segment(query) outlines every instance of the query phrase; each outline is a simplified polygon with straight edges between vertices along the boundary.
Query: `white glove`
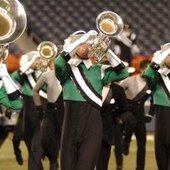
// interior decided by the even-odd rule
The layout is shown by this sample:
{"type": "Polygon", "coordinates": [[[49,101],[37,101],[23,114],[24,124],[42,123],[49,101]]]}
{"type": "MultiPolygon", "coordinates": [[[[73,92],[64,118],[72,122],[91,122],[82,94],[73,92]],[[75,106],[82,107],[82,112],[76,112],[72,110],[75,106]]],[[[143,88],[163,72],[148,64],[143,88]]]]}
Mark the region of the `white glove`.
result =
{"type": "Polygon", "coordinates": [[[161,65],[165,59],[170,53],[170,48],[167,49],[162,51],[161,50],[154,53],[152,60],[152,62],[157,63],[155,64],[161,65]]]}
{"type": "Polygon", "coordinates": [[[0,64],[0,77],[1,79],[6,76],[9,76],[9,74],[7,70],[6,64],[0,64]]]}
{"type": "Polygon", "coordinates": [[[20,71],[23,73],[24,73],[29,69],[36,59],[40,57],[39,53],[34,51],[29,53],[24,55],[23,57],[30,57],[26,55],[33,55],[33,56],[30,61],[27,62],[20,67],[20,71]]]}
{"type": "Polygon", "coordinates": [[[111,50],[109,48],[106,54],[106,56],[108,60],[112,66],[112,67],[116,67],[117,66],[121,63],[122,63],[122,62],[118,56],[116,56],[116,54],[111,50]]]}
{"type": "Polygon", "coordinates": [[[7,70],[6,64],[0,64],[0,77],[1,79],[6,76],[9,76],[9,74],[7,70]]]}
{"type": "Polygon", "coordinates": [[[64,49],[64,51],[70,54],[70,56],[74,55],[76,50],[79,45],[89,41],[93,39],[97,36],[97,32],[93,30],[91,30],[85,34],[77,40],[64,49]]]}
{"type": "Polygon", "coordinates": [[[134,56],[138,54],[140,54],[140,48],[136,45],[138,44],[133,44],[131,48],[132,57],[133,56],[134,56]]]}
{"type": "Polygon", "coordinates": [[[5,88],[7,92],[7,94],[10,94],[18,90],[19,90],[19,88],[14,82],[10,76],[7,70],[7,68],[5,64],[1,64],[0,67],[0,77],[2,80],[5,88]]]}

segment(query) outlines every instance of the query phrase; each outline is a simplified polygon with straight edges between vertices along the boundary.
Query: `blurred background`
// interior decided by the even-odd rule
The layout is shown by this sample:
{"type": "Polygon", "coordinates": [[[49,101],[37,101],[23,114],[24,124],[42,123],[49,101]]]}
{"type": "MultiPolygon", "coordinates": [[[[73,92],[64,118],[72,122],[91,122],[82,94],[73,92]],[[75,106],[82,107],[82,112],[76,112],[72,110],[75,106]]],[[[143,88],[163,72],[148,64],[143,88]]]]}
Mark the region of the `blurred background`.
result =
{"type": "Polygon", "coordinates": [[[86,0],[88,1],[80,0],[49,0],[51,1],[43,0],[28,0],[20,0],[24,6],[26,10],[28,19],[27,33],[32,35],[35,40],[38,41],[50,40],[57,44],[63,44],[63,40],[70,34],[75,31],[81,29],[87,31],[91,29],[96,29],[95,20],[98,14],[104,11],[108,10],[113,11],[120,15],[124,22],[129,24],[131,28],[137,35],[137,43],[141,49],[141,54],[146,55],[151,55],[154,51],[158,49],[160,45],[169,42],[170,36],[169,11],[169,0],[159,0],[161,1],[150,0],[146,1],[142,0],[125,0],[127,1],[115,0],[110,1],[108,0],[103,0],[99,1],[95,0],[86,0]]]}

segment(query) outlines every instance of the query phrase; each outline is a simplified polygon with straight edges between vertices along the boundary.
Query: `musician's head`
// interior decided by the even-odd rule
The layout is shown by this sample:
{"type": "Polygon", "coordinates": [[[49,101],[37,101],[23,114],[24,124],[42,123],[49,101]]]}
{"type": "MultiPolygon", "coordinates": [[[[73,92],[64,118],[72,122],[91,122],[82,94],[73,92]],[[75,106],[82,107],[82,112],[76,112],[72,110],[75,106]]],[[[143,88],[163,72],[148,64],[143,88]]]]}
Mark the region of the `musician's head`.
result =
{"type": "Polygon", "coordinates": [[[88,59],[89,49],[90,51],[90,45],[89,45],[85,43],[83,44],[82,44],[77,48],[76,55],[78,58],[84,59],[88,59]]]}
{"type": "MultiPolygon", "coordinates": [[[[165,58],[164,62],[165,66],[169,69],[170,69],[170,54],[165,58]]],[[[167,44],[161,45],[161,52],[164,52],[170,48],[170,43],[165,43],[167,44]]]]}
{"type": "Polygon", "coordinates": [[[39,66],[41,62],[41,58],[39,53],[36,51],[33,51],[29,52],[21,56],[20,61],[20,67],[23,67],[24,65],[28,65],[28,62],[30,64],[30,68],[34,70],[38,69],[39,66]]]}

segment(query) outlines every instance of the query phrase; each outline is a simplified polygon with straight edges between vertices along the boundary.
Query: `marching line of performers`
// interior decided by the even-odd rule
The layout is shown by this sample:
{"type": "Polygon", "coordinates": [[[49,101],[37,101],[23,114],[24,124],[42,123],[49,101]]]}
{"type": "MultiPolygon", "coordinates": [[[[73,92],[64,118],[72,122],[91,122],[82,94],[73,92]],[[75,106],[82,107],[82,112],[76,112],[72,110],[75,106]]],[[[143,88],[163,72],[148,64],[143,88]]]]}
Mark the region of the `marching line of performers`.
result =
{"type": "Polygon", "coordinates": [[[19,117],[14,130],[13,145],[17,160],[20,165],[24,164],[19,145],[21,140],[24,140],[28,151],[28,170],[43,170],[42,159],[46,156],[49,161],[49,169],[52,170],[89,170],[107,170],[110,156],[111,146],[115,145],[116,168],[119,170],[126,169],[123,165],[123,154],[128,156],[132,134],[135,134],[137,141],[136,170],[145,170],[146,134],[146,122],[150,122],[155,113],[155,153],[157,165],[159,170],[169,170],[170,153],[169,149],[170,139],[169,121],[170,103],[170,89],[169,85],[170,81],[170,43],[165,44],[154,54],[151,62],[143,60],[140,64],[140,73],[135,76],[129,76],[128,69],[123,62],[110,48],[106,51],[105,55],[100,63],[97,62],[97,57],[93,55],[89,57],[92,39],[97,35],[97,31],[91,30],[86,33],[85,31],[77,31],[65,39],[63,47],[56,57],[48,61],[46,70],[41,71],[42,59],[39,51],[31,51],[21,56],[19,69],[9,75],[6,65],[2,63],[0,65],[0,77],[3,83],[0,90],[0,104],[8,108],[15,110],[20,110],[19,117]],[[149,113],[145,115],[144,104],[149,99],[151,104],[149,113]]]}

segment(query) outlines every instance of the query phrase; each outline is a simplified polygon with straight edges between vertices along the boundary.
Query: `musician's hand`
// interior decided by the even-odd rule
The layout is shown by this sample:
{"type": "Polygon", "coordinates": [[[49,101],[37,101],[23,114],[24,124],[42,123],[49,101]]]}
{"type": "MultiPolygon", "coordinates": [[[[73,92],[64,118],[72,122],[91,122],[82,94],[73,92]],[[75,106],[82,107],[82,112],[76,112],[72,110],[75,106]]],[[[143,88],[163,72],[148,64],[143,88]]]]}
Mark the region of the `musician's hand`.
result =
{"type": "Polygon", "coordinates": [[[7,70],[6,64],[0,64],[0,78],[2,78],[9,75],[8,71],[7,70]]]}
{"type": "Polygon", "coordinates": [[[5,112],[5,116],[9,119],[11,119],[12,112],[11,109],[7,108],[5,112]]]}
{"type": "MultiPolygon", "coordinates": [[[[27,58],[29,59],[31,57],[32,57],[31,60],[30,60],[22,65],[20,68],[20,70],[23,74],[24,73],[30,68],[31,68],[31,67],[34,63],[36,60],[36,59],[40,57],[39,53],[36,51],[32,51],[22,56],[24,61],[24,58],[28,59],[27,58]]],[[[22,61],[22,58],[21,59],[22,61]]]]}
{"type": "Polygon", "coordinates": [[[166,69],[167,67],[169,71],[170,67],[170,54],[165,58],[164,63],[166,67],[166,69]]]}
{"type": "Polygon", "coordinates": [[[164,61],[170,54],[170,47],[166,49],[165,49],[161,51],[161,50],[154,53],[153,55],[152,62],[157,63],[155,64],[161,65],[164,61]]]}

